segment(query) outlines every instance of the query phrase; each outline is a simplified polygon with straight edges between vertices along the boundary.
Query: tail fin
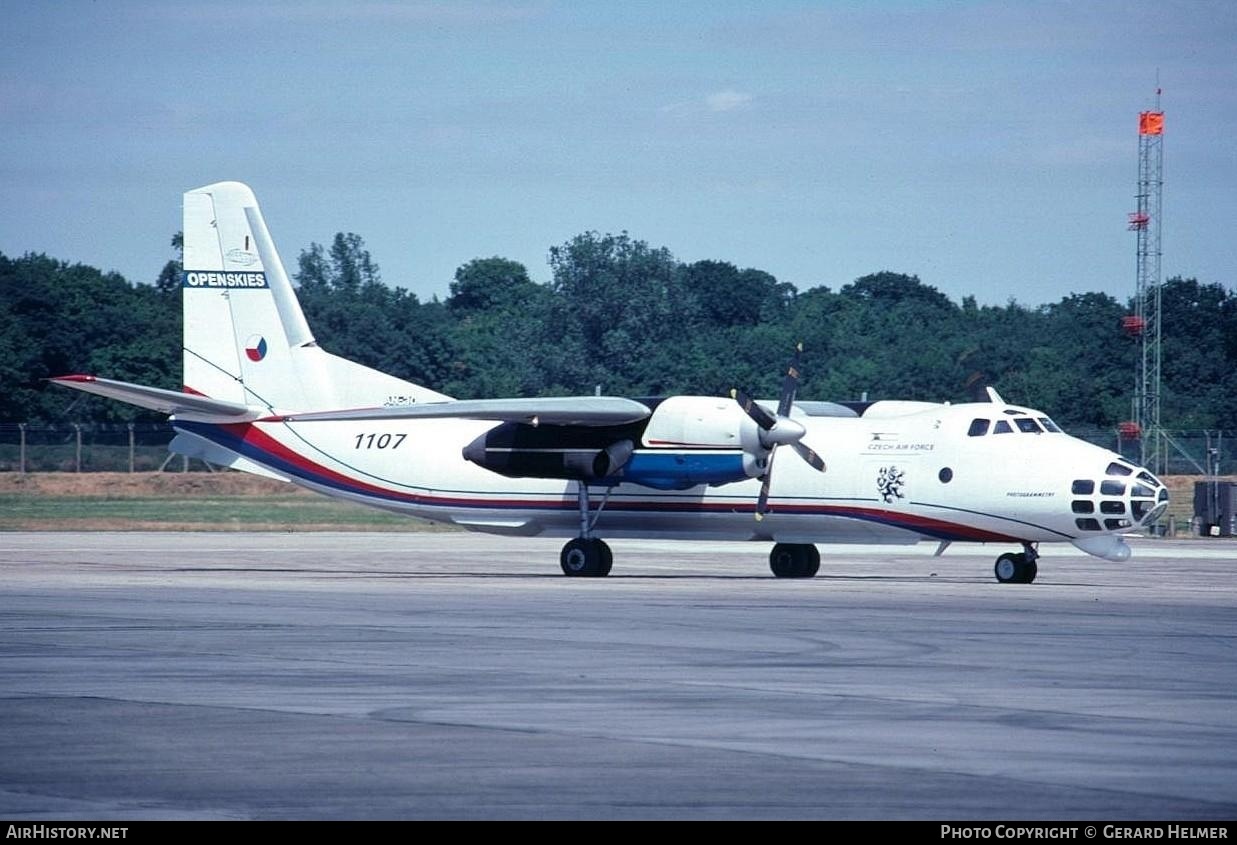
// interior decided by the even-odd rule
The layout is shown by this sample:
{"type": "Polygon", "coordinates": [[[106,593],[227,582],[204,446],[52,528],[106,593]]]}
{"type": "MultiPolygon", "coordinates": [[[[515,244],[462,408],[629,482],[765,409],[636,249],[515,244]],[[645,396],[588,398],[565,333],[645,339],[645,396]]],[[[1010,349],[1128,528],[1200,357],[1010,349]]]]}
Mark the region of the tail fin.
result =
{"type": "Polygon", "coordinates": [[[317,345],[266,226],[253,192],[241,182],[221,182],[187,192],[184,196],[184,272],[182,277],[184,320],[184,389],[224,401],[265,407],[273,413],[443,401],[449,397],[326,353],[317,345]]]}

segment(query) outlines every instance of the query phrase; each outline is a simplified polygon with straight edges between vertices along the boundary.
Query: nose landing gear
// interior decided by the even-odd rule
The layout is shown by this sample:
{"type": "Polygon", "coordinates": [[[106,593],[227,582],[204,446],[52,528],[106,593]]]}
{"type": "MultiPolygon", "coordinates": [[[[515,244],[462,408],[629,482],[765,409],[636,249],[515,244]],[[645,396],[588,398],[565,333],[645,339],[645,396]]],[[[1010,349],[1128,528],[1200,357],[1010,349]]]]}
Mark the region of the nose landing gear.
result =
{"type": "Polygon", "coordinates": [[[1033,544],[1024,543],[1024,553],[1003,553],[997,560],[995,566],[995,575],[998,582],[1003,583],[1029,584],[1035,580],[1038,568],[1036,562],[1039,555],[1033,544]]]}

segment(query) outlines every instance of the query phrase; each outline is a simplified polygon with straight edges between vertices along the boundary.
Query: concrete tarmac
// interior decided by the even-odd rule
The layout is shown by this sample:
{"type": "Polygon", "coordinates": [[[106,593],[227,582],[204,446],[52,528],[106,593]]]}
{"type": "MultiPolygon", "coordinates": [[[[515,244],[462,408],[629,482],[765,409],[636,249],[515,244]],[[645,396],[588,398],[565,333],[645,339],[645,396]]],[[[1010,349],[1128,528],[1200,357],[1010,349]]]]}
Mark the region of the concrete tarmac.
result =
{"type": "Polygon", "coordinates": [[[1211,819],[1237,817],[1237,545],[1197,541],[1135,541],[1135,558],[1120,565],[1047,546],[1034,585],[999,585],[991,574],[1000,547],[894,547],[822,547],[821,575],[810,581],[772,579],[765,544],[613,542],[616,564],[607,579],[568,579],[558,573],[559,542],[449,534],[10,534],[0,543],[0,817],[36,819],[241,818],[685,818],[1211,819]]]}

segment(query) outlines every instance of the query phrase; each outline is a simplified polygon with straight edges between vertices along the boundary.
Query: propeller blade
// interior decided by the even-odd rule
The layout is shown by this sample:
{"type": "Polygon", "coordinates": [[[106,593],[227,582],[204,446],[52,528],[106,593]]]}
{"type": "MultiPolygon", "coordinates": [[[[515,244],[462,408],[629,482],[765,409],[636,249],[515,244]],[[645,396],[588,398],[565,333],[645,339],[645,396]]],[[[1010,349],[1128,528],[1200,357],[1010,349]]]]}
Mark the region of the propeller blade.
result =
{"type": "Polygon", "coordinates": [[[826,471],[826,464],[815,451],[800,442],[793,442],[792,446],[800,457],[814,469],[822,473],[826,471]]]}
{"type": "Polygon", "coordinates": [[[797,391],[800,374],[799,366],[803,346],[801,342],[796,344],[792,358],[783,379],[776,417],[772,415],[741,390],[733,389],[731,395],[747,415],[761,429],[760,444],[769,450],[764,466],[761,487],[755,510],[755,520],[761,521],[769,510],[769,497],[774,456],[779,445],[791,445],[798,455],[815,470],[825,473],[826,465],[816,452],[800,441],[806,432],[802,424],[789,417],[797,391]]]}
{"type": "Polygon", "coordinates": [[[804,346],[799,341],[796,345],[793,356],[783,380],[780,399],[777,413],[778,417],[785,417],[789,415],[793,401],[796,395],[799,377],[800,356],[804,346]]]}
{"type": "Polygon", "coordinates": [[[768,511],[768,504],[772,472],[772,460],[777,448],[775,444],[770,451],[767,467],[763,479],[755,510],[755,518],[758,522],[762,520],[768,511]]]}
{"type": "Polygon", "coordinates": [[[762,430],[770,431],[778,421],[753,399],[743,391],[732,388],[731,395],[744,411],[762,430]]]}

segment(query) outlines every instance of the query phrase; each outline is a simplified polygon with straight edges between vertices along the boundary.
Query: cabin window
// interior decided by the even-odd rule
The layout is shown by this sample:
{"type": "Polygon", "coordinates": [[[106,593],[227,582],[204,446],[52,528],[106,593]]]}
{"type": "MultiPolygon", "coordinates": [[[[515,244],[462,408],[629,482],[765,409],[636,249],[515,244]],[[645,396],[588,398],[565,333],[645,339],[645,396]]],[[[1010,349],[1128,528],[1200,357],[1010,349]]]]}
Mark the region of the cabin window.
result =
{"type": "Polygon", "coordinates": [[[1075,480],[1072,485],[1071,492],[1075,495],[1089,495],[1093,494],[1095,485],[1093,481],[1089,480],[1075,480]]]}
{"type": "Polygon", "coordinates": [[[952,479],[953,473],[951,468],[946,467],[939,470],[938,477],[941,483],[949,483],[952,479]]]}
{"type": "Polygon", "coordinates": [[[1106,474],[1110,476],[1130,476],[1133,472],[1132,468],[1115,462],[1109,464],[1106,470],[1106,474]]]}
{"type": "Polygon", "coordinates": [[[1026,433],[1042,433],[1042,429],[1037,424],[1034,419],[1027,417],[1019,417],[1015,419],[1015,423],[1021,432],[1026,433]]]}
{"type": "Polygon", "coordinates": [[[993,434],[1012,433],[1013,430],[1008,421],[1002,420],[998,420],[994,427],[993,434]]]}
{"type": "Polygon", "coordinates": [[[970,437],[984,436],[987,432],[990,422],[988,419],[975,418],[971,423],[967,433],[970,437]]]}
{"type": "Polygon", "coordinates": [[[1076,518],[1076,524],[1079,529],[1085,531],[1101,531],[1099,522],[1093,518],[1076,518]]]}
{"type": "Polygon", "coordinates": [[[1091,501],[1085,500],[1076,500],[1072,502],[1072,509],[1074,513],[1081,514],[1089,514],[1094,512],[1094,505],[1091,501]]]}
{"type": "Polygon", "coordinates": [[[1125,504],[1121,501],[1109,501],[1107,500],[1102,502],[1100,508],[1102,513],[1109,514],[1121,514],[1125,513],[1125,504]]]}
{"type": "Polygon", "coordinates": [[[1101,483],[1101,494],[1108,496],[1120,496],[1124,494],[1125,490],[1125,486],[1124,482],[1118,481],[1112,481],[1106,480],[1101,483]]]}

